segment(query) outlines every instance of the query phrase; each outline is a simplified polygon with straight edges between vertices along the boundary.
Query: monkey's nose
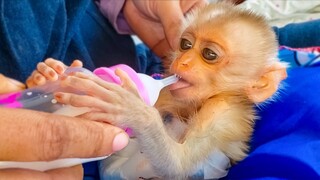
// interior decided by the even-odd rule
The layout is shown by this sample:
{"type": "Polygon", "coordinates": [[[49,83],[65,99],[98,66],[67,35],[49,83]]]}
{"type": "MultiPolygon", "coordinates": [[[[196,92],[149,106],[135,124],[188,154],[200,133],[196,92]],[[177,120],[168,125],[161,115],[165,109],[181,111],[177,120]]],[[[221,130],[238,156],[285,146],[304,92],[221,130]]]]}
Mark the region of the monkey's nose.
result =
{"type": "Polygon", "coordinates": [[[189,67],[188,63],[182,63],[184,62],[178,64],[178,69],[182,69],[181,70],[185,69],[185,70],[189,68],[189,67]]]}
{"type": "Polygon", "coordinates": [[[190,63],[179,61],[180,60],[176,60],[172,65],[171,68],[171,72],[174,73],[181,72],[179,73],[186,71],[190,69],[189,64],[190,63]]]}

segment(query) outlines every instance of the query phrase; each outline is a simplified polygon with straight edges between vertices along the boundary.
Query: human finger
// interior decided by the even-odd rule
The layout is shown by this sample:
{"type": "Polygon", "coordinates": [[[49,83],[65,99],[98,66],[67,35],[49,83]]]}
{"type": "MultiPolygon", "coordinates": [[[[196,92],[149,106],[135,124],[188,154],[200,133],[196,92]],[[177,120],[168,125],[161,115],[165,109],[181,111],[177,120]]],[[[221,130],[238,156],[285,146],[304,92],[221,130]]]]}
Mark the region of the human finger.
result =
{"type": "Polygon", "coordinates": [[[13,79],[3,76],[5,75],[0,74],[0,94],[8,93],[13,92],[19,91],[25,89],[25,85],[22,83],[13,79]]]}
{"type": "MultiPolygon", "coordinates": [[[[37,64],[37,71],[48,80],[53,81],[57,80],[58,78],[58,72],[51,67],[49,66],[44,62],[41,62],[37,64]]],[[[65,71],[63,70],[62,70],[60,71],[65,71]]]]}
{"type": "Polygon", "coordinates": [[[159,2],[155,1],[157,4],[156,8],[157,8],[158,15],[162,24],[164,29],[164,33],[169,44],[172,49],[175,49],[178,33],[179,28],[181,25],[184,16],[182,10],[180,6],[180,1],[171,1],[159,2]]]}
{"type": "Polygon", "coordinates": [[[48,161],[57,159],[74,157],[83,158],[103,156],[108,155],[125,147],[128,142],[128,138],[121,128],[119,128],[106,123],[85,120],[85,119],[63,116],[22,109],[14,109],[0,108],[0,113],[2,117],[0,120],[0,132],[7,132],[0,136],[1,147],[0,150],[0,159],[4,161],[48,161]]]}
{"type": "Polygon", "coordinates": [[[30,88],[36,86],[38,86],[42,85],[46,83],[46,77],[36,70],[35,70],[27,80],[26,83],[29,89],[30,88]]]}
{"type": "Polygon", "coordinates": [[[60,75],[64,73],[64,72],[67,67],[64,63],[58,60],[51,58],[49,58],[45,60],[44,63],[48,66],[56,73],[60,75]]]}
{"type": "Polygon", "coordinates": [[[74,60],[70,66],[71,67],[82,67],[83,65],[83,63],[79,60],[74,60]]]}
{"type": "Polygon", "coordinates": [[[54,96],[58,103],[71,105],[75,107],[89,107],[93,110],[101,110],[105,112],[116,112],[116,109],[112,108],[115,106],[111,106],[109,102],[103,101],[99,98],[94,97],[85,95],[80,95],[71,93],[66,93],[60,92],[56,93],[55,92],[54,96]]]}
{"type": "Polygon", "coordinates": [[[167,6],[165,3],[159,2],[157,3],[161,3],[158,8],[158,15],[163,25],[165,35],[168,42],[171,48],[175,49],[177,48],[180,35],[180,30],[182,23],[184,20],[184,15],[191,10],[206,5],[208,2],[205,0],[184,0],[186,1],[180,0],[182,1],[167,1],[167,6]]]}

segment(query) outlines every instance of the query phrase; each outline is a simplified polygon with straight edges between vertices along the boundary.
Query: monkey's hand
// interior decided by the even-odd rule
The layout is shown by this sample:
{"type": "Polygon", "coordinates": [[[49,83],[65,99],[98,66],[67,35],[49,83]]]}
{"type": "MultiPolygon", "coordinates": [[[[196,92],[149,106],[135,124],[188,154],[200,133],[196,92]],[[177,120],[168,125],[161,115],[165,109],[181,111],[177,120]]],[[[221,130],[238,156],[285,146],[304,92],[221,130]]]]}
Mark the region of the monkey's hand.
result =
{"type": "Polygon", "coordinates": [[[120,127],[128,127],[138,131],[134,126],[141,126],[141,124],[145,118],[145,114],[149,114],[147,109],[152,109],[154,108],[145,104],[138,94],[137,89],[135,85],[124,71],[117,69],[115,72],[122,82],[121,86],[113,83],[107,82],[93,75],[77,72],[65,77],[61,78],[61,86],[66,86],[85,93],[81,95],[72,93],[59,92],[54,95],[57,101],[64,104],[68,104],[77,107],[88,107],[93,110],[80,116],[83,118],[98,121],[102,121],[110,123],[120,127]]]}

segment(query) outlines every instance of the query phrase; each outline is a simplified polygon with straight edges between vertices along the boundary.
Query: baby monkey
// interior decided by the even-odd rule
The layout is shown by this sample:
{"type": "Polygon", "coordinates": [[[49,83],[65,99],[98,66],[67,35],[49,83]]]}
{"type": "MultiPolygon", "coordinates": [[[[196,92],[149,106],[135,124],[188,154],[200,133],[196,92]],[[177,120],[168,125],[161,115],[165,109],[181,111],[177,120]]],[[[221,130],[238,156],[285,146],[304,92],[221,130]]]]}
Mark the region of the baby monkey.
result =
{"type": "MultiPolygon", "coordinates": [[[[66,93],[57,93],[56,97],[59,102],[79,107],[89,107],[93,110],[81,116],[93,120],[107,122],[118,126],[129,127],[133,129],[139,152],[145,159],[136,158],[138,167],[133,167],[126,169],[134,173],[144,166],[148,166],[154,174],[150,175],[136,175],[145,178],[156,177],[166,179],[185,179],[195,174],[201,170],[205,178],[219,178],[226,175],[226,168],[228,168],[228,161],[216,169],[207,167],[216,160],[220,158],[230,160],[232,164],[244,159],[249,149],[248,143],[253,131],[253,126],[256,119],[255,105],[271,98],[277,91],[281,82],[286,76],[286,65],[278,61],[277,56],[278,45],[273,31],[263,17],[226,3],[210,4],[189,14],[183,27],[180,42],[180,47],[172,54],[172,61],[168,73],[175,74],[180,78],[178,82],[164,89],[155,107],[147,106],[137,94],[133,84],[124,72],[118,70],[117,73],[123,82],[122,87],[104,81],[93,76],[77,73],[64,79],[62,83],[66,86],[75,87],[88,95],[81,95],[66,93]]],[[[112,165],[106,165],[111,174],[118,170],[122,175],[128,173],[115,164],[121,164],[125,161],[111,163],[112,157],[106,159],[112,165]]]]}

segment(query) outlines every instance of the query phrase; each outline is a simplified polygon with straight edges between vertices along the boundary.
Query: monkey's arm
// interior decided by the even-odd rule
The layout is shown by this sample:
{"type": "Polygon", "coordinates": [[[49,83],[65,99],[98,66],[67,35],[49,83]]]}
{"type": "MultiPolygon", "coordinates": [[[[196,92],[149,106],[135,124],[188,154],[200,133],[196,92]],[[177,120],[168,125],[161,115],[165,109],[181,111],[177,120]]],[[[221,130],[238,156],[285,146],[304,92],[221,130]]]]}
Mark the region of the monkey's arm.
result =
{"type": "Polygon", "coordinates": [[[248,118],[242,115],[241,110],[237,111],[230,110],[230,106],[224,101],[212,100],[205,103],[199,112],[193,118],[188,132],[183,143],[179,143],[173,140],[167,133],[159,113],[155,109],[151,108],[146,113],[136,120],[141,122],[129,125],[137,132],[138,138],[142,147],[142,151],[148,156],[156,170],[161,174],[165,174],[171,177],[186,176],[201,162],[205,159],[216,149],[223,151],[228,156],[235,160],[241,160],[245,155],[244,151],[247,149],[246,143],[251,133],[251,123],[249,120],[244,123],[234,119],[241,116],[241,120],[248,118]],[[141,126],[141,124],[145,124],[142,121],[151,123],[146,126],[141,126]]]}
{"type": "MultiPolygon", "coordinates": [[[[132,128],[138,139],[141,146],[141,150],[146,154],[155,168],[161,175],[164,174],[170,177],[187,176],[199,162],[207,158],[209,154],[217,148],[225,152],[238,146],[239,141],[246,138],[241,137],[237,129],[239,127],[238,122],[232,120],[239,114],[230,114],[230,107],[223,101],[209,100],[203,105],[201,109],[193,118],[184,142],[182,144],[175,141],[168,135],[159,112],[153,107],[147,105],[135,94],[115,84],[109,83],[97,78],[79,73],[65,78],[62,83],[67,86],[74,87],[81,91],[83,91],[88,95],[80,95],[69,93],[60,93],[57,99],[60,103],[69,104],[78,107],[89,107],[93,110],[81,116],[85,118],[98,121],[104,121],[119,126],[126,126],[132,128]]],[[[243,152],[238,150],[240,155],[243,156],[243,152]]]]}

